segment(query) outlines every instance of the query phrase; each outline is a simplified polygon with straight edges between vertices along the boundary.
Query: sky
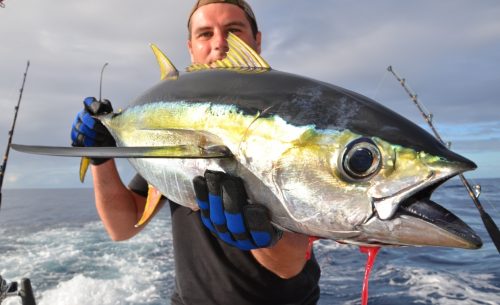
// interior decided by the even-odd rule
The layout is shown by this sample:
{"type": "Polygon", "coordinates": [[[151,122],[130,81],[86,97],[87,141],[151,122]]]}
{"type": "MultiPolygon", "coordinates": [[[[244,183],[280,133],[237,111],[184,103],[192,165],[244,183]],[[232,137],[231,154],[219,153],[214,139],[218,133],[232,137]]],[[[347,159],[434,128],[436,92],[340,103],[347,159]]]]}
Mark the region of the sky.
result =
{"type": "MultiPolygon", "coordinates": [[[[258,19],[259,27],[263,34],[262,55],[274,69],[299,74],[347,88],[372,98],[425,128],[423,119],[400,85],[386,69],[390,65],[403,77],[429,111],[433,113],[435,125],[445,139],[452,142],[452,149],[476,162],[478,169],[465,175],[471,178],[500,178],[500,2],[495,0],[470,1],[452,0],[429,0],[411,1],[395,0],[361,1],[333,0],[249,0],[258,19]]],[[[61,0],[4,0],[5,8],[0,8],[0,153],[4,153],[27,61],[31,62],[14,135],[13,143],[64,146],[70,146],[69,134],[73,119],[82,106],[84,96],[99,96],[99,74],[104,63],[109,63],[104,73],[102,97],[112,101],[115,110],[127,107],[128,103],[159,80],[159,70],[148,45],[155,42],[180,70],[189,65],[187,49],[187,16],[194,1],[178,0],[131,1],[127,0],[89,0],[83,1],[61,0]]],[[[3,188],[91,187],[91,177],[82,185],[78,178],[79,159],[26,155],[11,150],[3,188]]],[[[123,180],[127,182],[134,172],[125,160],[118,163],[123,180]]]]}

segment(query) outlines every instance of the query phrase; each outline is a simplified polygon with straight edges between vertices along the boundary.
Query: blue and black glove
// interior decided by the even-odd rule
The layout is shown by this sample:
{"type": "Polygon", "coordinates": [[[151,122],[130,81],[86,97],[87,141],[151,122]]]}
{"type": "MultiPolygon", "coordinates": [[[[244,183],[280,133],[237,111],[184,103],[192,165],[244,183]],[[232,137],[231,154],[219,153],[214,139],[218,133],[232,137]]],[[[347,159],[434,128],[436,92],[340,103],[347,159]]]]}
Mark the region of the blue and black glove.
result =
{"type": "Polygon", "coordinates": [[[270,221],[270,214],[268,209],[264,205],[258,204],[249,204],[243,181],[237,177],[231,176],[222,172],[210,171],[206,171],[204,177],[198,176],[193,179],[193,183],[196,196],[196,200],[201,212],[201,219],[204,225],[216,236],[228,244],[243,250],[249,250],[269,247],[273,245],[281,238],[282,232],[273,226],[270,221]]]}
{"type": "MultiPolygon", "coordinates": [[[[114,111],[109,100],[105,99],[103,101],[99,101],[92,97],[87,97],[84,101],[84,109],[78,113],[72,126],[71,136],[72,142],[72,146],[81,147],[112,147],[116,146],[116,142],[105,126],[98,120],[92,116],[108,114],[114,111]]],[[[90,161],[92,165],[98,165],[106,162],[110,158],[91,158],[90,161]]]]}

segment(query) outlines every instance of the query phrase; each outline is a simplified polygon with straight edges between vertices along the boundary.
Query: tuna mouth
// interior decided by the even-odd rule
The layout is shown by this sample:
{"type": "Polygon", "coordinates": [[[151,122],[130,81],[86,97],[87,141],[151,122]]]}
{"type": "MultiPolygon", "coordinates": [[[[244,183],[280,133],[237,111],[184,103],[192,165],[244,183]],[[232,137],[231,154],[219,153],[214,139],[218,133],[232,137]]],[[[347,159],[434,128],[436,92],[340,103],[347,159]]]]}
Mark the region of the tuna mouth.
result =
{"type": "Polygon", "coordinates": [[[400,202],[394,214],[388,219],[381,219],[376,213],[367,222],[360,226],[361,236],[357,237],[357,242],[373,245],[396,246],[430,246],[447,247],[471,249],[477,249],[482,246],[482,242],[479,236],[463,221],[451,212],[430,199],[431,195],[434,190],[448,179],[444,179],[440,181],[428,186],[412,196],[400,202]]]}
{"type": "Polygon", "coordinates": [[[481,247],[482,243],[481,239],[474,230],[454,214],[430,199],[432,192],[442,182],[428,187],[401,202],[393,215],[390,219],[382,219],[376,214],[360,227],[361,235],[357,240],[358,243],[373,245],[396,246],[428,246],[473,249],[477,249],[481,247]]]}
{"type": "MultiPolygon", "coordinates": [[[[456,154],[456,158],[461,162],[456,161],[451,164],[444,170],[440,170],[430,169],[426,177],[422,177],[419,181],[415,181],[406,185],[402,184],[400,188],[397,192],[384,196],[373,196],[372,199],[373,205],[377,216],[382,220],[388,220],[392,218],[397,211],[400,205],[412,198],[429,198],[433,191],[446,181],[466,171],[475,169],[477,167],[475,163],[456,154]]],[[[377,194],[376,189],[373,194],[377,194]]]]}
{"type": "MultiPolygon", "coordinates": [[[[472,228],[454,214],[435,202],[428,198],[422,198],[418,199],[413,197],[401,203],[395,215],[395,218],[412,220],[415,222],[422,222],[424,227],[431,228],[431,231],[441,231],[438,235],[443,237],[436,245],[436,240],[428,245],[433,246],[447,246],[473,249],[477,249],[481,247],[482,243],[481,239],[472,228]]],[[[424,230],[421,234],[425,234],[424,230]]]]}

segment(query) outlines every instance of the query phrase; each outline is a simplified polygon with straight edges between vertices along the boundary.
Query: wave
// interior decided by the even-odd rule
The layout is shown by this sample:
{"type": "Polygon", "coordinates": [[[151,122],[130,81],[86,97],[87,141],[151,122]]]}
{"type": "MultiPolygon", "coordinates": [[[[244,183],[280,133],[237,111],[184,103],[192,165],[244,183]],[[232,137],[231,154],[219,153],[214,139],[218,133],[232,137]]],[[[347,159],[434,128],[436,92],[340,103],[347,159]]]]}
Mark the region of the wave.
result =
{"type": "MultiPolygon", "coordinates": [[[[174,287],[173,255],[168,223],[160,216],[151,222],[142,233],[128,241],[118,243],[110,240],[100,222],[89,223],[79,228],[69,227],[47,229],[18,238],[9,248],[8,253],[2,253],[0,264],[0,273],[5,279],[14,280],[26,277],[31,279],[36,298],[39,305],[130,304],[147,304],[151,305],[164,304],[174,287]]],[[[19,304],[17,299],[8,299],[7,305],[19,304]]]]}

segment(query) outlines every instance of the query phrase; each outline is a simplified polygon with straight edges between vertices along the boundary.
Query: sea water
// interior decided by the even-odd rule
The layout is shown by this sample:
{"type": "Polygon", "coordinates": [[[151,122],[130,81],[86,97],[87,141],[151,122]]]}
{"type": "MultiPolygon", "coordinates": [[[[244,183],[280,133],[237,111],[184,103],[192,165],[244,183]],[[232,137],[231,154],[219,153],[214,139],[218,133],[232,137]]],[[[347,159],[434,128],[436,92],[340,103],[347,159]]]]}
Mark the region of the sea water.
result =
{"type": "MultiPolygon", "coordinates": [[[[0,276],[9,281],[19,281],[22,277],[30,278],[38,305],[131,304],[168,304],[170,295],[175,285],[169,210],[164,208],[140,234],[128,241],[114,242],[109,239],[97,215],[93,202],[93,192],[89,189],[37,189],[21,190],[3,190],[3,200],[0,212],[0,276]]],[[[468,223],[483,238],[484,246],[478,250],[468,250],[424,247],[384,248],[380,251],[371,274],[369,305],[412,304],[496,304],[500,304],[500,256],[490,239],[472,202],[459,180],[452,180],[440,188],[433,196],[433,200],[443,205],[468,223]]],[[[322,270],[320,283],[321,297],[319,304],[360,304],[361,289],[366,257],[355,246],[341,245],[333,241],[320,240],[315,243],[314,250],[322,270]]],[[[483,191],[480,199],[496,223],[500,225],[500,179],[480,179],[483,191]]],[[[20,298],[9,298],[2,304],[21,304],[20,298]]]]}

